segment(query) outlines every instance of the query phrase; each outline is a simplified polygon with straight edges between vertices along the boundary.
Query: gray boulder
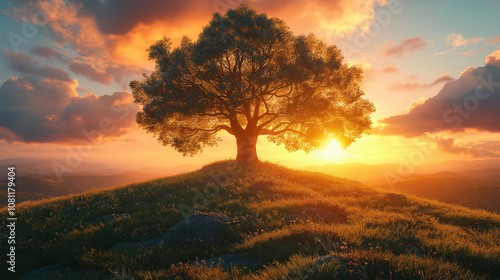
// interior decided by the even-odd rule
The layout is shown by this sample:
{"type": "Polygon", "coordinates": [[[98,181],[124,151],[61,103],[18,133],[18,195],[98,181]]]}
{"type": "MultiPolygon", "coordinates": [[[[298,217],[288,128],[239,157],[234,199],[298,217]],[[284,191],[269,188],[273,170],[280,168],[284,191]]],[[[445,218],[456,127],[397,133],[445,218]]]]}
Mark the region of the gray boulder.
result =
{"type": "Polygon", "coordinates": [[[168,230],[162,237],[165,246],[179,246],[210,238],[217,234],[220,227],[227,222],[231,222],[235,219],[225,215],[217,213],[199,213],[186,218],[170,228],[168,230]]]}
{"type": "Polygon", "coordinates": [[[166,233],[161,237],[159,237],[148,240],[136,242],[123,242],[115,245],[110,248],[111,251],[124,250],[129,250],[141,247],[148,247],[161,245],[174,247],[189,244],[208,239],[216,235],[220,227],[225,223],[233,221],[234,219],[225,215],[217,213],[200,213],[188,217],[179,222],[175,225],[168,229],[166,233]]]}

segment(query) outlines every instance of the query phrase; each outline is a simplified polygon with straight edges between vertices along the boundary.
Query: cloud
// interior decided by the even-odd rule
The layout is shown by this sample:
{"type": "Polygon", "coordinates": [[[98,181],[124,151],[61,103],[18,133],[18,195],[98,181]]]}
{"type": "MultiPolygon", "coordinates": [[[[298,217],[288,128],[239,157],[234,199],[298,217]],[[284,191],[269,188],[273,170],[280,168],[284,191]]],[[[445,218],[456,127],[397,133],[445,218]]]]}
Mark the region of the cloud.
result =
{"type": "Polygon", "coordinates": [[[399,71],[400,70],[393,65],[389,65],[391,66],[387,66],[381,71],[384,73],[398,73],[399,71]]]}
{"type": "Polygon", "coordinates": [[[449,35],[448,35],[445,41],[448,44],[450,44],[455,48],[462,46],[466,46],[472,44],[478,43],[482,41],[484,39],[477,36],[471,38],[465,39],[464,39],[462,35],[453,33],[449,35]]]}
{"type": "Polygon", "coordinates": [[[496,50],[491,53],[491,54],[486,57],[486,64],[493,65],[499,67],[500,67],[500,50],[496,50]]]}
{"type": "Polygon", "coordinates": [[[59,61],[64,63],[68,63],[71,59],[69,58],[63,54],[53,48],[47,46],[41,45],[40,46],[34,47],[31,51],[31,53],[37,56],[45,58],[48,61],[52,61],[50,60],[55,59],[59,61]]]}
{"type": "Polygon", "coordinates": [[[406,39],[399,44],[395,46],[393,42],[389,42],[383,47],[385,56],[393,56],[398,58],[402,57],[404,53],[412,52],[424,49],[427,45],[427,42],[421,37],[417,37],[413,38],[410,38],[406,39]]]}
{"type": "Polygon", "coordinates": [[[448,50],[440,52],[434,54],[433,56],[438,56],[446,54],[452,51],[453,50],[448,50]]]}
{"type": "Polygon", "coordinates": [[[59,68],[55,68],[50,66],[40,66],[40,61],[34,59],[28,54],[24,52],[12,52],[8,50],[4,50],[1,54],[4,59],[8,62],[8,67],[22,74],[40,76],[38,77],[52,78],[66,81],[70,81],[69,74],[65,71],[59,68]]]}
{"type": "Polygon", "coordinates": [[[429,86],[433,86],[442,83],[444,83],[455,80],[449,76],[451,75],[447,74],[449,73],[445,73],[436,78],[431,84],[430,82],[429,86]]]}
{"type": "Polygon", "coordinates": [[[100,0],[77,0],[73,3],[78,3],[81,7],[80,11],[89,16],[94,18],[100,31],[104,34],[123,35],[131,31],[139,24],[150,25],[158,21],[165,21],[172,25],[181,25],[189,23],[185,16],[187,15],[191,18],[200,16],[207,17],[216,11],[212,1],[187,0],[181,1],[169,1],[147,0],[140,1],[120,0],[98,1],[100,0]]]}
{"type": "Polygon", "coordinates": [[[388,117],[378,122],[384,125],[375,129],[375,133],[410,137],[414,137],[441,131],[448,131],[456,133],[468,130],[500,132],[500,85],[500,51],[498,50],[486,57],[486,65],[482,67],[470,68],[463,72],[457,80],[446,83],[437,95],[414,107],[405,114],[388,117]]]}
{"type": "Polygon", "coordinates": [[[299,28],[304,25],[322,30],[326,29],[332,33],[341,34],[353,32],[358,28],[366,28],[374,19],[374,5],[386,5],[389,1],[381,0],[373,0],[367,1],[357,0],[353,1],[343,0],[314,0],[308,1],[290,0],[286,1],[280,0],[221,1],[204,0],[165,1],[151,0],[137,1],[111,0],[107,1],[91,0],[76,0],[84,14],[94,18],[100,31],[104,34],[123,35],[130,32],[139,25],[152,25],[159,21],[177,28],[191,23],[192,19],[202,19],[206,22],[214,12],[223,12],[230,7],[236,7],[241,3],[246,3],[257,11],[267,13],[271,16],[277,16],[283,18],[293,27],[299,28]]]}
{"type": "Polygon", "coordinates": [[[75,60],[69,63],[69,67],[72,72],[86,77],[94,81],[104,84],[109,85],[111,82],[113,80],[119,84],[123,82],[125,78],[141,72],[145,72],[146,70],[142,68],[134,66],[128,65],[115,65],[106,67],[103,69],[99,69],[92,64],[75,60]]]}
{"type": "Polygon", "coordinates": [[[438,149],[443,153],[461,156],[466,156],[474,158],[483,157],[500,157],[500,151],[482,148],[477,145],[460,145],[456,144],[454,138],[443,138],[435,137],[434,140],[438,149]]]}
{"type": "Polygon", "coordinates": [[[453,33],[449,35],[446,37],[445,42],[453,47],[452,49],[440,52],[434,54],[434,56],[437,56],[445,54],[450,52],[462,46],[466,46],[471,44],[475,44],[480,42],[484,40],[478,36],[466,39],[460,34],[457,34],[453,33]]]}
{"type": "Polygon", "coordinates": [[[98,82],[108,84],[113,80],[119,82],[129,76],[139,76],[142,72],[146,72],[145,68],[136,65],[147,65],[147,57],[146,48],[161,36],[156,34],[157,39],[143,40],[139,39],[140,43],[140,57],[133,61],[122,61],[120,53],[124,52],[133,57],[137,56],[135,52],[130,53],[127,48],[134,41],[118,36],[104,34],[99,29],[94,15],[85,12],[81,3],[74,1],[67,2],[62,0],[38,1],[17,0],[21,5],[17,8],[13,8],[12,13],[13,17],[19,20],[23,18],[33,19],[42,18],[47,22],[44,28],[40,28],[56,47],[64,49],[65,54],[61,51],[45,46],[39,46],[31,50],[32,54],[45,58],[48,62],[56,60],[66,64],[74,64],[73,69],[79,74],[98,82]]]}
{"type": "Polygon", "coordinates": [[[104,69],[103,63],[131,64],[152,67],[147,60],[145,49],[164,35],[171,37],[174,44],[179,43],[184,34],[194,40],[216,11],[223,12],[228,8],[236,7],[241,3],[248,3],[251,7],[261,13],[266,13],[271,17],[278,17],[283,19],[295,33],[308,33],[312,30],[323,39],[331,40],[333,36],[349,35],[360,30],[366,31],[375,20],[375,7],[389,4],[388,0],[313,0],[309,1],[293,0],[250,0],[246,1],[192,0],[176,1],[144,0],[140,1],[130,0],[53,0],[49,1],[35,0],[17,0],[21,5],[10,13],[19,20],[23,17],[31,19],[35,15],[46,14],[48,23],[44,29],[59,47],[69,45],[78,52],[82,61],[93,63],[97,68],[104,69]]]}
{"type": "Polygon", "coordinates": [[[12,143],[16,141],[19,141],[19,137],[11,131],[9,129],[2,127],[0,127],[0,139],[2,139],[6,140],[7,143],[12,143]]]}
{"type": "Polygon", "coordinates": [[[359,30],[367,31],[370,25],[375,19],[374,7],[387,5],[390,1],[382,0],[313,0],[309,1],[293,0],[286,1],[280,0],[252,0],[246,2],[253,8],[260,12],[264,12],[271,16],[284,19],[294,32],[299,33],[308,33],[313,29],[317,34],[322,34],[326,37],[350,35],[359,30]]]}
{"type": "Polygon", "coordinates": [[[130,128],[135,126],[135,115],[138,110],[138,105],[134,104],[132,95],[127,92],[116,92],[110,95],[98,96],[92,93],[80,97],[77,92],[78,83],[76,80],[64,81],[53,79],[46,79],[41,81],[16,78],[11,78],[0,86],[0,138],[9,141],[14,141],[30,143],[54,143],[77,144],[93,142],[100,138],[111,139],[125,135],[130,128]]]}
{"type": "Polygon", "coordinates": [[[488,45],[496,45],[500,43],[500,36],[499,34],[496,38],[493,36],[492,36],[489,38],[488,39],[485,43],[488,45]]]}
{"type": "Polygon", "coordinates": [[[460,52],[456,54],[459,56],[474,56],[483,52],[484,50],[484,48],[480,49],[476,51],[472,50],[465,52],[460,52]]]}
{"type": "Polygon", "coordinates": [[[86,62],[76,59],[72,59],[58,51],[52,48],[45,46],[37,46],[31,50],[31,53],[44,58],[49,62],[53,59],[68,65],[69,69],[74,73],[88,78],[96,82],[108,85],[114,80],[118,85],[128,78],[137,75],[142,72],[146,72],[146,69],[137,66],[129,65],[112,64],[101,69],[96,66],[92,63],[86,62]]]}
{"type": "Polygon", "coordinates": [[[407,112],[410,112],[412,110],[416,107],[424,103],[429,99],[425,97],[421,97],[407,107],[407,112]]]}
{"type": "Polygon", "coordinates": [[[395,91],[413,91],[420,90],[432,87],[439,84],[449,82],[454,80],[448,73],[444,73],[434,80],[433,82],[429,83],[396,83],[388,86],[388,90],[395,91]]]}

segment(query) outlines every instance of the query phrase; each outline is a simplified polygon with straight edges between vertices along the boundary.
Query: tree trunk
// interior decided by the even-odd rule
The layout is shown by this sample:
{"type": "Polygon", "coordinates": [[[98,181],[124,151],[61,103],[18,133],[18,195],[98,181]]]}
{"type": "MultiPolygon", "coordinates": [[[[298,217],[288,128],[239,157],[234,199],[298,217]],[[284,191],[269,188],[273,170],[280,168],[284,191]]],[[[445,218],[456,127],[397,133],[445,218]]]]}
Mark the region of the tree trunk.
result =
{"type": "Polygon", "coordinates": [[[236,136],[237,148],[237,155],[236,160],[242,162],[255,162],[259,161],[257,156],[256,147],[256,146],[258,135],[253,135],[246,133],[244,133],[244,134],[236,136]]]}

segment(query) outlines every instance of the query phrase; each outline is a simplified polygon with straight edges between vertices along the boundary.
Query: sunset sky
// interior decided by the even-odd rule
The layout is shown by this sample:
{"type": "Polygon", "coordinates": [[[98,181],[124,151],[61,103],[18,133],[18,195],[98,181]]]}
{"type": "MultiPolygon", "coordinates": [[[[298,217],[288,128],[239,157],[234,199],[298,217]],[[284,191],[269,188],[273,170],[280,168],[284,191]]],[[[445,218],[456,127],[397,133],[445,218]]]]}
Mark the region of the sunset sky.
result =
{"type": "Polygon", "coordinates": [[[184,157],[169,147],[163,147],[152,135],[137,127],[134,115],[140,107],[134,102],[127,83],[154,69],[154,64],[147,60],[147,48],[163,36],[170,37],[176,46],[184,35],[194,40],[215,12],[223,12],[244,2],[259,12],[283,19],[296,34],[313,33],[327,43],[337,45],[343,51],[346,62],[360,66],[366,71],[363,87],[367,98],[374,103],[377,111],[373,116],[374,127],[370,135],[364,136],[344,151],[334,142],[324,151],[290,153],[260,137],[257,148],[260,159],[295,167],[317,164],[357,162],[372,164],[401,162],[419,153],[424,154],[423,162],[435,162],[448,159],[477,159],[500,158],[500,1],[431,1],[293,0],[289,1],[267,0],[207,0],[161,1],[78,0],[26,1],[1,2],[0,80],[0,158],[22,157],[59,158],[73,157],[127,168],[149,166],[173,167],[185,164],[201,164],[236,157],[236,147],[233,135],[221,134],[224,142],[194,157],[184,157]]]}

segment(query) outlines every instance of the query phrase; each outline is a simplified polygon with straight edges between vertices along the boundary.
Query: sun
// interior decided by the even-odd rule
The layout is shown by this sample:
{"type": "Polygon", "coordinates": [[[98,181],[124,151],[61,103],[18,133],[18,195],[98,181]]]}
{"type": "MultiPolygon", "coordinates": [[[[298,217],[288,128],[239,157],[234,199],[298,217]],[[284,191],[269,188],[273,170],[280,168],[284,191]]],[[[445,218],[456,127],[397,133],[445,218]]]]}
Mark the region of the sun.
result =
{"type": "Polygon", "coordinates": [[[336,140],[331,140],[329,144],[326,146],[324,150],[318,151],[318,155],[324,160],[337,160],[346,156],[347,152],[347,151],[342,149],[336,140]]]}

